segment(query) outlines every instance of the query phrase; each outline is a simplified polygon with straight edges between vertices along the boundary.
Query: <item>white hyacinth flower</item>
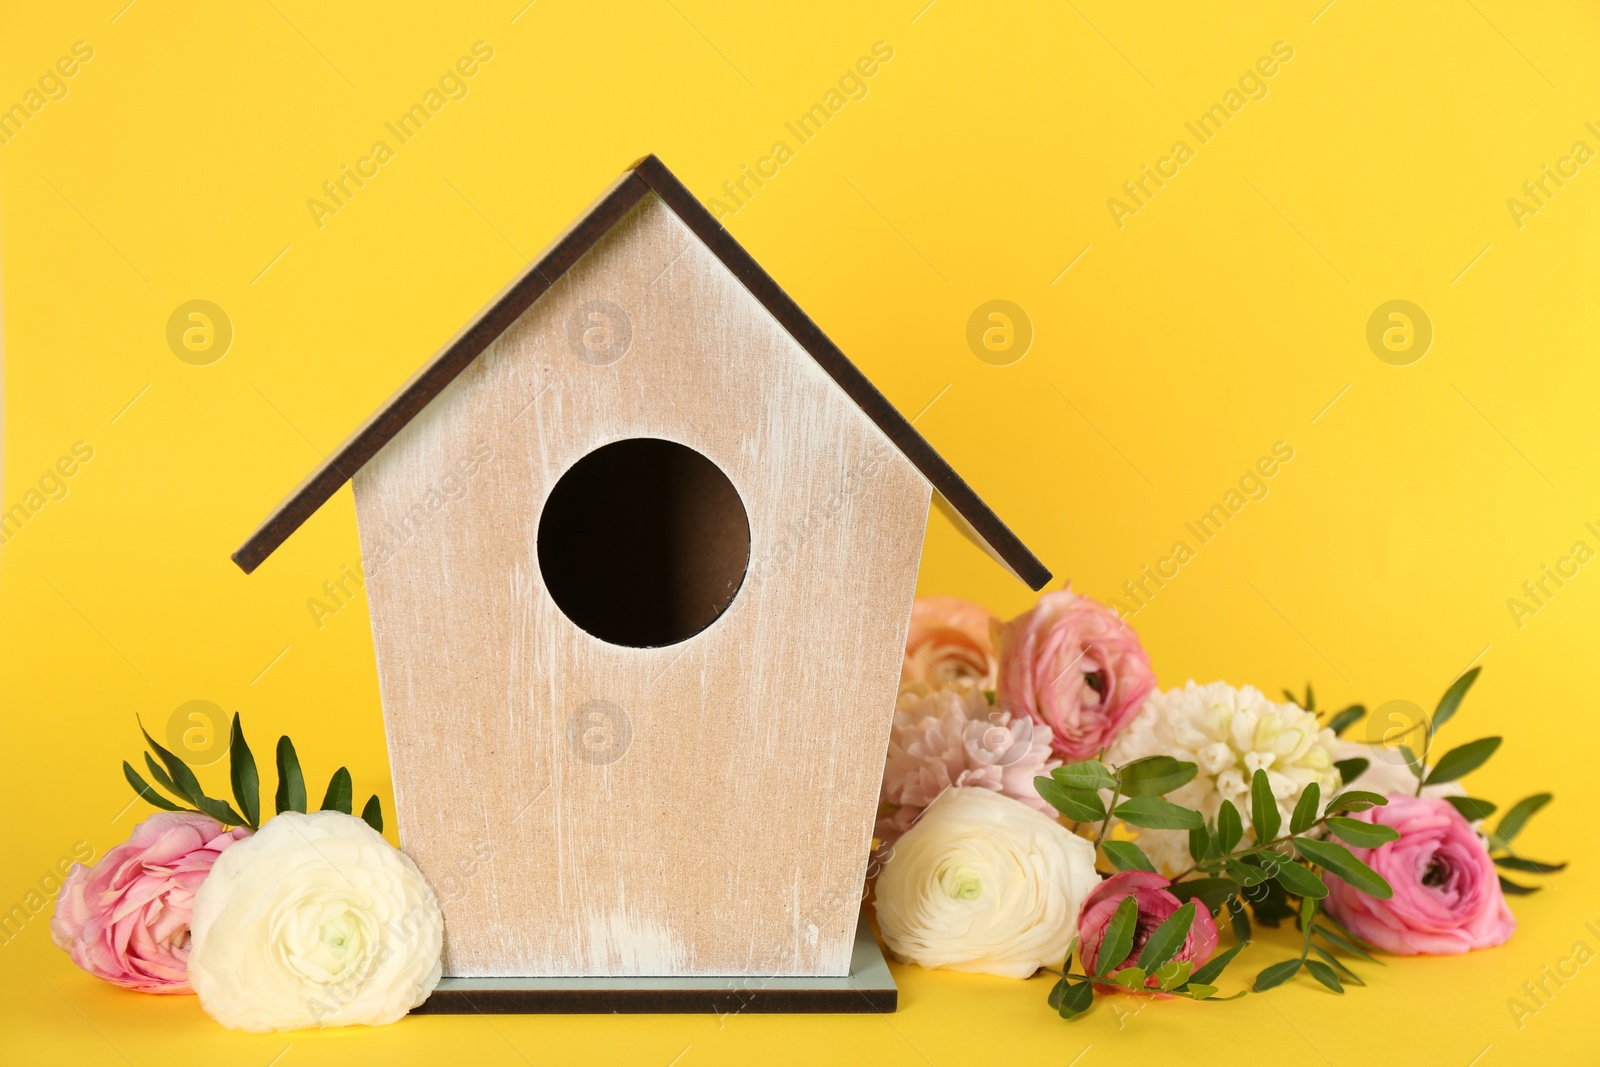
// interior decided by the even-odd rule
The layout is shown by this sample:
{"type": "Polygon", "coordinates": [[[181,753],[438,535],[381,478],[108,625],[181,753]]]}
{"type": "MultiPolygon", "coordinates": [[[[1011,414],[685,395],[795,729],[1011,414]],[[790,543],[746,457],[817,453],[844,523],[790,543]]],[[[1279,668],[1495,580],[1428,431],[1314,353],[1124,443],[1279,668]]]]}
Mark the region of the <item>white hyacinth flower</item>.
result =
{"type": "MultiPolygon", "coordinates": [[[[1184,688],[1151,694],[1138,715],[1108,749],[1107,761],[1116,767],[1147,756],[1166,755],[1198,765],[1196,778],[1165,796],[1172,802],[1198,811],[1214,823],[1224,799],[1235,805],[1246,828],[1244,843],[1254,841],[1250,826],[1250,787],[1255,771],[1264,770],[1285,826],[1308,784],[1317,783],[1324,805],[1341,786],[1333,750],[1336,735],[1319,725],[1315,715],[1293,704],[1275,704],[1253,687],[1236,688],[1221,682],[1200,686],[1191,680],[1184,688]]],[[[1187,831],[1129,828],[1155,868],[1170,878],[1191,866],[1187,831]]]]}

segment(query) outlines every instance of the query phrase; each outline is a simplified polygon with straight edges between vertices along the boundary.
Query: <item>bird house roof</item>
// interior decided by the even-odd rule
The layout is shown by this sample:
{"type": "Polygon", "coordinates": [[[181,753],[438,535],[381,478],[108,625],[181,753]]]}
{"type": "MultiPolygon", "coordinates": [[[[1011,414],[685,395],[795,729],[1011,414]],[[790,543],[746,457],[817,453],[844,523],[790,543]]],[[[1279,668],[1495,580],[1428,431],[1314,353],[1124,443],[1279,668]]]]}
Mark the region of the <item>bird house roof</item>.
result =
{"type": "Polygon", "coordinates": [[[370,460],[646,196],[653,192],[710,250],[929,481],[952,518],[988,552],[1033,589],[1043,588],[1052,574],[883,395],[714,218],[656,156],[650,155],[634,164],[524,272],[385,403],[275,509],[231,558],[250,574],[347,481],[370,460]]]}

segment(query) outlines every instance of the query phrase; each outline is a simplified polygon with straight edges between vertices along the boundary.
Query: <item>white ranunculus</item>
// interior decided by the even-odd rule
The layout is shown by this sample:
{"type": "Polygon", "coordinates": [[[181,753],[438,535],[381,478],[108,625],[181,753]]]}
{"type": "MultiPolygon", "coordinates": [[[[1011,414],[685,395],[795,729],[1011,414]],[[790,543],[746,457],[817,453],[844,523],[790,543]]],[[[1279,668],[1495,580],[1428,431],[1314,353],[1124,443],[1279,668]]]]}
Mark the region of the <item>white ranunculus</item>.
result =
{"type": "Polygon", "coordinates": [[[255,1032],[394,1022],[428,998],[441,977],[442,919],[435,895],[410,858],[392,847],[362,820],[333,810],[308,814],[284,812],[223,853],[195,897],[188,976],[204,1010],[225,1027],[255,1032]]]}
{"type": "Polygon", "coordinates": [[[874,903],[881,934],[891,953],[922,966],[1027,978],[1042,966],[1060,966],[1074,936],[1083,900],[1100,880],[1094,869],[1095,848],[1050,817],[990,789],[968,787],[947,789],[896,843],[878,878],[874,903]]]}

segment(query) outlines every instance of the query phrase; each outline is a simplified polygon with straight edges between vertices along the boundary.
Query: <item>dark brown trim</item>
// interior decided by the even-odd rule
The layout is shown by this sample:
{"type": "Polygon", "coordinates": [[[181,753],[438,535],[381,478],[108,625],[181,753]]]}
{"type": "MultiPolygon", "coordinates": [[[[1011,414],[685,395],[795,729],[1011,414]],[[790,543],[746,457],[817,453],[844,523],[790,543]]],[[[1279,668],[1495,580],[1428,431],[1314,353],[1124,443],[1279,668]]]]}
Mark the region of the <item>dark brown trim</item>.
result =
{"type": "Polygon", "coordinates": [[[1037,591],[1051,579],[1051,573],[849,359],[715,219],[655,155],[648,156],[634,164],[633,170],[693,231],[878,426],[995,553],[1019,578],[1037,591]]]}
{"type": "Polygon", "coordinates": [[[493,989],[472,991],[439,989],[410,1014],[739,1014],[814,1013],[821,1014],[894,1013],[897,1009],[897,989],[828,989],[720,988],[710,987],[698,989],[493,989]]]}
{"type": "Polygon", "coordinates": [[[624,176],[546,250],[545,254],[400,389],[320,467],[295,489],[231,558],[246,574],[251,573],[368,461],[547,290],[567,270],[646,195],[648,187],[631,171],[624,176]]]}
{"type": "Polygon", "coordinates": [[[650,154],[639,161],[525,274],[408,383],[326,462],[292,493],[231,558],[249,574],[458,375],[647,193],[654,192],[710,249],[927,478],[938,493],[1007,567],[1036,591],[1052,578],[1046,567],[699,202],[656,156],[650,154]]]}

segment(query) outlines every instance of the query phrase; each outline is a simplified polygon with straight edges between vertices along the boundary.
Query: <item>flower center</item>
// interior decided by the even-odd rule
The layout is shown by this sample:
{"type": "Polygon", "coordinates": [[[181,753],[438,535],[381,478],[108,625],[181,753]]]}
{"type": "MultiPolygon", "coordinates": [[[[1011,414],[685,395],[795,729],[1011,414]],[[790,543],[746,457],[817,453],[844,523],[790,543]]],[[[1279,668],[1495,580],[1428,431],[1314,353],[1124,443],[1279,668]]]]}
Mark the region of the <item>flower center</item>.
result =
{"type": "Polygon", "coordinates": [[[1104,675],[1098,671],[1086,672],[1084,676],[1086,684],[1097,694],[1103,697],[1105,693],[1106,684],[1104,675]]]}
{"type": "Polygon", "coordinates": [[[977,872],[969,867],[958,867],[947,872],[944,879],[944,889],[951,898],[961,900],[974,900],[980,897],[982,892],[982,882],[977,872]]]}
{"type": "Polygon", "coordinates": [[[1449,867],[1444,863],[1436,858],[1428,863],[1421,880],[1423,885],[1432,888],[1442,888],[1449,880],[1449,867]]]}

